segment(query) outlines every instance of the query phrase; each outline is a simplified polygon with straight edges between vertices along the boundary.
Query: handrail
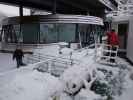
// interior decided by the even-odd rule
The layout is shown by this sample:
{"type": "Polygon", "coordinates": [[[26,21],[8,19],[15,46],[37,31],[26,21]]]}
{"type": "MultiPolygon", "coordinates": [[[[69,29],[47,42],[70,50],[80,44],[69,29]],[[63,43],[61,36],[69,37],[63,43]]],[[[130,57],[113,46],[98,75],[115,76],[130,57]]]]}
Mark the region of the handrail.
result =
{"type": "Polygon", "coordinates": [[[30,60],[34,60],[32,61],[33,63],[35,59],[35,64],[37,60],[38,62],[43,61],[46,60],[44,61],[48,60],[51,60],[62,63],[67,63],[76,64],[77,63],[78,65],[79,61],[80,60],[75,59],[67,58],[56,56],[49,55],[45,55],[41,53],[38,53],[34,54],[30,56],[29,55],[27,59],[30,60]]]}
{"type": "Polygon", "coordinates": [[[92,47],[96,45],[94,43],[90,45],[80,49],[74,51],[81,51],[85,49],[91,48],[92,47]]]}
{"type": "Polygon", "coordinates": [[[78,64],[76,63],[70,64],[72,63],[65,61],[67,62],[59,60],[55,58],[52,59],[48,59],[44,61],[42,61],[38,62],[32,65],[36,66],[32,69],[37,69],[38,71],[47,72],[51,74],[56,76],[60,76],[64,71],[66,69],[74,64],[78,64]]]}
{"type": "Polygon", "coordinates": [[[77,62],[78,62],[80,61],[76,59],[72,59],[59,56],[54,56],[41,53],[37,53],[33,54],[35,57],[38,56],[41,58],[51,59],[52,58],[58,59],[61,60],[59,59],[63,60],[67,60],[68,61],[73,60],[77,62]]]}

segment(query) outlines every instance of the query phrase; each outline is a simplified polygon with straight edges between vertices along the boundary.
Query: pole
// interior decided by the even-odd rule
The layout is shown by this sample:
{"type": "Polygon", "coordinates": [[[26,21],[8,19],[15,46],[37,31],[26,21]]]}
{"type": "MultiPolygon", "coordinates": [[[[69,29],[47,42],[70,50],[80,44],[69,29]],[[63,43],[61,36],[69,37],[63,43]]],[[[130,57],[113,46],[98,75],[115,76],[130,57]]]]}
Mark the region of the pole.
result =
{"type": "Polygon", "coordinates": [[[79,31],[79,36],[80,48],[82,48],[82,44],[81,35],[79,31]]]}
{"type": "Polygon", "coordinates": [[[53,9],[52,14],[56,14],[57,2],[58,1],[54,0],[53,9]]]}
{"type": "Polygon", "coordinates": [[[22,23],[23,11],[23,7],[20,3],[19,10],[19,11],[20,23],[19,21],[20,25],[20,31],[19,29],[20,33],[19,31],[20,36],[19,34],[20,38],[19,36],[19,41],[17,42],[23,42],[21,41],[20,40],[20,39],[22,35],[22,23]]]}

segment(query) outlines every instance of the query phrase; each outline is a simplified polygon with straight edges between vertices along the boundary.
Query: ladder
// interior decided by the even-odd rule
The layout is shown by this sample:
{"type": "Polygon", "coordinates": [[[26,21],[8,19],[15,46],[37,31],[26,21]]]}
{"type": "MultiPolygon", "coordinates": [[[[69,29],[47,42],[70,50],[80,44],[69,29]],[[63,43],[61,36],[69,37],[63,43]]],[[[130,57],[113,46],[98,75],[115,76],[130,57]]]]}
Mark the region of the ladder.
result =
{"type": "Polygon", "coordinates": [[[96,62],[103,64],[112,65],[113,66],[117,65],[117,60],[118,46],[117,45],[115,46],[110,45],[102,43],[103,44],[96,44],[96,46],[95,50],[96,48],[95,52],[96,50],[95,55],[96,62]]]}

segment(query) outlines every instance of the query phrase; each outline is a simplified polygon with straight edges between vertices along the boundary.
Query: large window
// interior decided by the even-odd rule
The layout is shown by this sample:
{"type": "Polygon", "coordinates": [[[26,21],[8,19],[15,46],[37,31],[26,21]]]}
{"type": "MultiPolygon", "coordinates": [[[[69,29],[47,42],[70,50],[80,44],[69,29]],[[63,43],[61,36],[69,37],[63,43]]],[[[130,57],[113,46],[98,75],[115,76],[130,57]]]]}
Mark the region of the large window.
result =
{"type": "Polygon", "coordinates": [[[58,24],[58,29],[59,27],[58,31],[59,37],[59,41],[71,42],[75,42],[75,37],[76,31],[75,33],[76,29],[76,24],[58,24]]]}
{"type": "Polygon", "coordinates": [[[84,47],[85,46],[95,43],[94,42],[94,34],[96,34],[98,38],[101,37],[101,27],[96,25],[79,24],[75,24],[59,23],[51,23],[53,24],[40,23],[42,24],[36,23],[27,24],[29,23],[25,24],[22,24],[21,27],[21,33],[20,30],[20,25],[9,25],[3,26],[2,31],[3,29],[4,34],[4,38],[6,42],[15,42],[32,43],[48,43],[65,42],[81,42],[79,41],[80,39],[84,47]]]}
{"type": "Polygon", "coordinates": [[[77,36],[81,42],[83,47],[94,43],[95,41],[95,39],[101,42],[101,37],[102,39],[103,32],[101,27],[97,25],[92,25],[82,24],[78,24],[78,34],[77,32],[78,36],[77,36]],[[97,38],[94,37],[95,35],[96,37],[97,38]]]}
{"type": "Polygon", "coordinates": [[[94,43],[94,34],[95,28],[94,30],[94,25],[80,24],[78,26],[78,31],[79,37],[82,43],[82,46],[86,46],[94,43]]]}
{"type": "Polygon", "coordinates": [[[20,32],[20,25],[13,25],[16,36],[17,40],[16,38],[17,42],[23,42],[23,36],[20,32]]]}
{"type": "Polygon", "coordinates": [[[17,42],[17,35],[13,25],[4,25],[3,27],[2,25],[1,36],[2,37],[4,38],[2,39],[6,42],[12,43],[17,42]]]}
{"type": "Polygon", "coordinates": [[[34,44],[39,43],[39,39],[38,35],[40,30],[40,26],[39,23],[28,23],[26,24],[22,24],[21,27],[21,32],[23,35],[23,43],[34,44]]]}
{"type": "Polygon", "coordinates": [[[76,25],[74,24],[40,24],[40,43],[47,43],[62,42],[71,42],[75,41],[75,35],[76,25]]]}
{"type": "Polygon", "coordinates": [[[56,24],[40,24],[40,42],[43,43],[50,43],[57,42],[57,29],[56,24]]]}

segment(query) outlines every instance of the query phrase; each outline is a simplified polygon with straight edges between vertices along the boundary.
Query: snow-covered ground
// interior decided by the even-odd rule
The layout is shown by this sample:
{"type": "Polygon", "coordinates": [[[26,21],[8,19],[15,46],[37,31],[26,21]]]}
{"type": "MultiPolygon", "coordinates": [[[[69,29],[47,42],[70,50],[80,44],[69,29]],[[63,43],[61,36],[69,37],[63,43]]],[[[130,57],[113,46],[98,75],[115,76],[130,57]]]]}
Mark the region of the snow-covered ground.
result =
{"type": "Polygon", "coordinates": [[[12,60],[12,54],[6,53],[0,53],[0,72],[3,72],[14,69],[16,68],[16,64],[15,61],[12,60]]]}
{"type": "MultiPolygon", "coordinates": [[[[0,53],[0,73],[1,73],[13,70],[17,68],[16,65],[16,61],[12,59],[12,53],[0,53]]],[[[25,61],[28,55],[26,53],[24,56],[23,62],[25,63],[25,61]]]]}
{"type": "MultiPolygon", "coordinates": [[[[133,96],[132,97],[133,87],[133,80],[130,78],[133,73],[133,69],[131,65],[130,65],[124,60],[119,58],[118,61],[119,61],[118,66],[113,66],[103,65],[95,62],[94,49],[84,49],[75,51],[71,49],[67,48],[62,49],[60,54],[59,52],[59,48],[60,49],[57,45],[54,46],[46,47],[43,49],[37,49],[33,52],[38,53],[45,55],[49,55],[55,57],[61,57],[65,58],[70,59],[70,58],[79,61],[79,63],[74,64],[68,67],[63,73],[60,77],[58,77],[51,75],[49,71],[47,72],[41,72],[35,69],[36,68],[38,63],[33,64],[29,64],[29,65],[25,67],[21,67],[20,69],[9,70],[6,72],[0,74],[0,100],[105,100],[108,98],[109,100],[132,100],[133,96]],[[99,85],[104,88],[99,88],[96,82],[101,82],[99,85]],[[96,89],[101,89],[100,91],[96,89]],[[114,99],[109,99],[111,97],[114,99]],[[107,91],[108,93],[105,92],[107,91]]],[[[7,70],[12,65],[13,66],[15,65],[11,64],[7,64],[6,62],[2,64],[7,65],[7,70]]],[[[9,55],[4,58],[8,57],[9,61],[12,60],[10,55],[9,55]]],[[[43,62],[42,60],[40,63],[43,62]]],[[[4,71],[6,70],[5,68],[4,71]]]]}

